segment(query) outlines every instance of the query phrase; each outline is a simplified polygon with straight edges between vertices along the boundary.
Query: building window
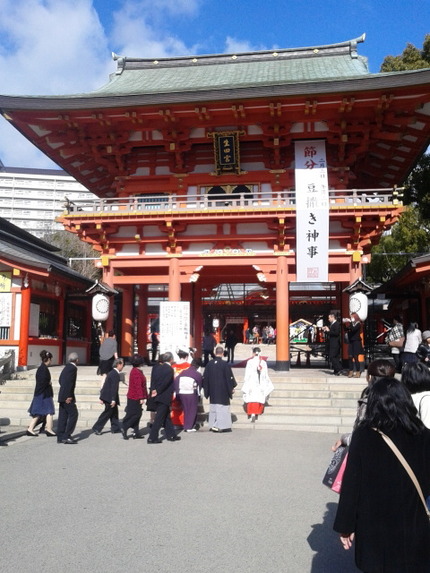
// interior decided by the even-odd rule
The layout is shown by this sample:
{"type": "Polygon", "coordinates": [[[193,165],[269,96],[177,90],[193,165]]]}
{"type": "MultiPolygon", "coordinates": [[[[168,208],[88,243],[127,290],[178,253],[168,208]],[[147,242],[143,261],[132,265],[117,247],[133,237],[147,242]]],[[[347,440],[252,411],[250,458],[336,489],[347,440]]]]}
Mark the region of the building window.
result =
{"type": "Polygon", "coordinates": [[[59,306],[59,302],[55,300],[39,299],[35,299],[33,302],[40,306],[39,315],[39,337],[51,337],[55,338],[59,336],[58,327],[59,306]]]}

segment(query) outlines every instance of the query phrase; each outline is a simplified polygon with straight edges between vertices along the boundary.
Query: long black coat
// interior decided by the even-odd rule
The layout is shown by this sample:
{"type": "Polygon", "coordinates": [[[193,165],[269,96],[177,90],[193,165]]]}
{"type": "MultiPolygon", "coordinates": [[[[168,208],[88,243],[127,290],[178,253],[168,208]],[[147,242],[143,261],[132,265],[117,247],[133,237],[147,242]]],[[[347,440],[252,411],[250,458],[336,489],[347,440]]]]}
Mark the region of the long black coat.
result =
{"type": "Polygon", "coordinates": [[[341,349],[341,327],[340,322],[336,320],[330,324],[330,327],[328,335],[328,353],[330,357],[339,356],[341,349]]]}
{"type": "Polygon", "coordinates": [[[206,398],[209,398],[211,404],[229,405],[233,394],[233,390],[237,384],[231,368],[229,364],[218,356],[213,360],[212,360],[206,365],[203,376],[203,384],[204,394],[206,398]]]}
{"type": "Polygon", "coordinates": [[[59,380],[60,388],[58,396],[58,403],[65,402],[67,398],[72,398],[73,402],[75,402],[75,390],[77,375],[77,366],[69,361],[63,369],[60,375],[59,380]]]}
{"type": "Polygon", "coordinates": [[[109,372],[106,377],[100,393],[100,399],[103,401],[108,403],[115,402],[117,406],[120,405],[119,396],[119,392],[120,374],[118,370],[114,368],[114,369],[109,372]]]}
{"type": "Polygon", "coordinates": [[[151,374],[150,391],[154,390],[158,391],[155,397],[155,402],[164,403],[162,404],[170,405],[173,396],[174,388],[174,371],[171,365],[167,363],[158,364],[153,367],[151,374]]]}
{"type": "Polygon", "coordinates": [[[51,382],[51,375],[48,367],[43,361],[38,368],[36,372],[36,384],[35,388],[34,395],[43,395],[44,398],[53,397],[53,390],[51,382]]]}
{"type": "MultiPolygon", "coordinates": [[[[353,434],[334,526],[335,531],[344,534],[355,532],[355,554],[357,567],[367,573],[430,573],[430,524],[415,487],[402,465],[380,435],[370,428],[359,427],[353,434]]],[[[423,433],[418,435],[411,435],[402,430],[386,432],[402,453],[412,468],[422,488],[425,498],[430,494],[430,430],[425,429],[423,433]]]]}

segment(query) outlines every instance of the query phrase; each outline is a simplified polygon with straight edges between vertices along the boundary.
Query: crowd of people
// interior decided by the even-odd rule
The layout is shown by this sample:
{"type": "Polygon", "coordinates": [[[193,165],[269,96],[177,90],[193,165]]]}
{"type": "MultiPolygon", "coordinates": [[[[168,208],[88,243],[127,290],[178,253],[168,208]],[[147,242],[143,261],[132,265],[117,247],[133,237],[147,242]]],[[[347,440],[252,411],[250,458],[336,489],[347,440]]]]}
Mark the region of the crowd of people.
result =
{"type": "MultiPolygon", "coordinates": [[[[358,569],[366,573],[422,573],[430,571],[430,522],[424,499],[430,497],[430,331],[420,332],[416,324],[411,324],[404,333],[400,320],[396,320],[386,340],[402,342],[389,348],[399,348],[400,361],[392,359],[378,359],[370,363],[367,369],[367,383],[358,402],[356,421],[350,432],[341,436],[332,449],[345,446],[349,449],[334,526],[345,550],[355,545],[355,558],[358,569]],[[401,377],[396,372],[400,365],[401,377]]],[[[182,416],[180,425],[186,433],[198,430],[197,416],[203,394],[209,401],[208,426],[213,433],[232,432],[232,420],[230,405],[237,383],[223,347],[215,344],[205,366],[193,354],[193,349],[178,349],[175,356],[170,352],[162,353],[152,369],[149,384],[142,371],[144,360],[140,355],[133,355],[128,379],[127,402],[123,419],[119,420],[119,387],[124,360],[115,356],[114,344],[110,349],[111,369],[106,371],[100,392],[100,401],[104,409],[92,427],[93,433],[100,436],[107,423],[112,433],[121,433],[124,440],[143,438],[139,427],[144,407],[152,414],[147,444],[162,444],[161,428],[167,441],[179,441],[178,425],[172,417],[172,403],[179,401],[182,416]]],[[[40,353],[41,363],[36,372],[36,385],[29,411],[31,419],[26,435],[37,436],[35,428],[42,423],[41,430],[62,444],[78,444],[73,436],[78,418],[75,394],[78,363],[78,354],[71,352],[59,378],[57,433],[53,429],[53,418],[55,411],[51,378],[49,370],[53,355],[44,350],[40,353]]],[[[261,349],[255,346],[245,368],[242,390],[245,410],[252,424],[261,415],[273,388],[266,362],[261,356],[261,349]]],[[[362,373],[354,355],[363,351],[355,335],[361,331],[361,321],[353,313],[343,329],[338,317],[331,313],[327,332],[331,349],[330,358],[335,371],[340,371],[341,363],[335,351],[341,344],[342,330],[349,334],[351,373],[362,373]]]]}
{"type": "MultiPolygon", "coordinates": [[[[112,433],[122,434],[123,439],[143,439],[139,426],[145,404],[151,415],[147,443],[152,444],[161,444],[160,431],[163,427],[166,439],[170,441],[180,441],[176,427],[181,427],[186,432],[196,432],[200,427],[197,422],[198,410],[203,396],[209,400],[208,426],[210,431],[218,433],[230,432],[232,428],[230,405],[237,383],[228,360],[224,360],[225,350],[221,345],[214,344],[203,365],[201,360],[194,356],[194,349],[178,348],[175,356],[170,352],[162,353],[152,368],[149,386],[142,370],[145,361],[143,357],[136,354],[131,359],[131,368],[127,384],[127,402],[123,419],[119,420],[119,385],[124,376],[122,372],[125,365],[124,358],[118,357],[115,333],[109,332],[100,349],[100,361],[98,372],[102,377],[99,399],[103,409],[92,427],[93,434],[100,436],[107,424],[112,433]]],[[[59,444],[77,444],[78,440],[73,437],[78,418],[75,392],[78,364],[78,354],[73,352],[69,355],[67,364],[60,373],[59,381],[58,406],[59,413],[56,434],[53,429],[53,421],[55,410],[53,389],[49,369],[53,354],[44,350],[40,353],[41,363],[36,372],[36,384],[33,399],[29,409],[31,421],[26,432],[28,436],[36,437],[35,427],[42,423],[41,431],[48,436],[56,437],[59,444]]],[[[254,348],[252,356],[246,366],[242,390],[244,402],[250,421],[254,422],[263,413],[266,402],[273,389],[268,373],[267,364],[261,357],[259,348],[254,348]]]]}
{"type": "Polygon", "coordinates": [[[430,571],[430,537],[429,512],[424,501],[430,495],[430,370],[423,361],[406,362],[402,369],[401,378],[396,378],[396,364],[391,359],[377,359],[369,364],[367,372],[367,385],[359,398],[356,419],[352,432],[342,435],[333,447],[348,446],[348,455],[334,527],[339,534],[343,548],[350,549],[355,542],[355,558],[358,569],[366,573],[422,573],[430,571]]]}

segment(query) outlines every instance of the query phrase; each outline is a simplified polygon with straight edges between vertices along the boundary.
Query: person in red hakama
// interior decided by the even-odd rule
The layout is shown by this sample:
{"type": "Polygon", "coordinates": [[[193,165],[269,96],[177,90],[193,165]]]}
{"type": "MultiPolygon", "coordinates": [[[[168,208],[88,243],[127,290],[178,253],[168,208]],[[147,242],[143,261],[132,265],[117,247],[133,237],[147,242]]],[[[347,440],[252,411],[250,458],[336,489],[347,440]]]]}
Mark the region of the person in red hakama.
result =
{"type": "Polygon", "coordinates": [[[264,406],[270,394],[274,388],[272,383],[268,374],[268,370],[266,361],[260,357],[261,350],[258,346],[253,349],[253,357],[248,360],[245,371],[244,382],[242,389],[244,402],[246,403],[246,411],[251,422],[255,422],[257,416],[264,412],[264,406]]]}

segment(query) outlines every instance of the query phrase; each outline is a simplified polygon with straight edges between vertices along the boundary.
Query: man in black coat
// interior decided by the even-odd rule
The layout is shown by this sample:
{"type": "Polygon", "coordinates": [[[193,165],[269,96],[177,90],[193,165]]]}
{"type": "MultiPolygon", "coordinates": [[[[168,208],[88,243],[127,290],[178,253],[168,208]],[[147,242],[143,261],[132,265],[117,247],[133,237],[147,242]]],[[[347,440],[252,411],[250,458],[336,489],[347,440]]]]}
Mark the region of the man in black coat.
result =
{"type": "Polygon", "coordinates": [[[78,444],[77,440],[73,439],[72,435],[75,429],[79,414],[76,404],[75,393],[77,374],[78,353],[73,352],[68,355],[68,362],[61,372],[59,379],[59,383],[60,387],[58,397],[59,407],[59,411],[57,427],[57,443],[70,444],[78,444]]]}
{"type": "Polygon", "coordinates": [[[105,408],[92,428],[96,435],[100,435],[105,424],[110,421],[112,433],[120,433],[121,429],[119,421],[118,406],[120,405],[119,394],[120,372],[124,369],[124,362],[122,358],[114,359],[113,368],[107,375],[100,393],[100,402],[103,403],[105,408]]]}
{"type": "Polygon", "coordinates": [[[325,325],[324,329],[328,334],[328,357],[332,367],[333,367],[333,374],[338,376],[342,374],[341,353],[341,325],[335,313],[330,313],[328,316],[328,320],[330,324],[329,328],[325,325]]]}
{"type": "Polygon", "coordinates": [[[203,378],[204,396],[210,400],[209,423],[209,430],[216,432],[231,432],[232,424],[230,409],[230,401],[233,396],[234,390],[237,384],[230,365],[222,359],[223,353],[223,348],[219,345],[215,350],[215,359],[208,363],[205,368],[203,378]]]}
{"type": "Polygon", "coordinates": [[[172,366],[174,359],[172,352],[166,352],[160,356],[160,363],[154,366],[151,373],[150,396],[154,400],[156,411],[155,416],[147,442],[150,444],[157,444],[162,442],[159,438],[160,427],[164,427],[167,440],[172,441],[177,441],[181,439],[175,432],[173,424],[170,417],[170,407],[174,390],[173,381],[174,383],[174,371],[172,366]]]}

